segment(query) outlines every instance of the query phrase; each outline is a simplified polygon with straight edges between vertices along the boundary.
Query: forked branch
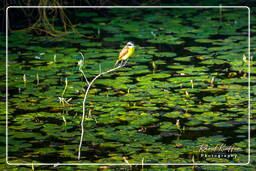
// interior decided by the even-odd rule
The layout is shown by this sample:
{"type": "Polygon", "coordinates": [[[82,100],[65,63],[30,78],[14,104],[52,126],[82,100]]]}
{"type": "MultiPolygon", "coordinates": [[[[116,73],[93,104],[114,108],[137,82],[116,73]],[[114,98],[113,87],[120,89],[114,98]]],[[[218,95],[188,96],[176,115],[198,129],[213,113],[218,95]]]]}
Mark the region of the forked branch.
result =
{"type": "MultiPolygon", "coordinates": [[[[114,71],[123,67],[126,65],[127,61],[123,62],[123,60],[118,66],[108,70],[109,71],[101,72],[101,65],[99,65],[99,67],[100,73],[96,76],[93,78],[91,82],[89,81],[88,80],[85,74],[81,68],[82,64],[82,62],[81,60],[79,67],[80,72],[82,73],[88,85],[88,86],[85,93],[83,101],[83,110],[81,124],[81,134],[79,147],[78,152],[78,160],[80,160],[81,154],[81,150],[82,144],[84,133],[84,126],[83,128],[85,117],[85,113],[86,113],[85,109],[85,105],[89,91],[93,84],[99,77],[114,71]]],[[[83,63],[84,61],[84,55],[80,52],[81,55],[83,59],[83,63]]]]}

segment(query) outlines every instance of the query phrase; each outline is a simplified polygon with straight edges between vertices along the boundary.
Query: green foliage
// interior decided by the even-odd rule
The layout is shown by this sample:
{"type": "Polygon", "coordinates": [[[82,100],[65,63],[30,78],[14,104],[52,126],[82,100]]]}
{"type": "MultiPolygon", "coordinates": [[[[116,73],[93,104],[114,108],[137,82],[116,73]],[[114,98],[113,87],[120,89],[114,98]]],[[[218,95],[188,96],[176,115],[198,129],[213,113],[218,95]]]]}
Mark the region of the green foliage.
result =
{"type": "MultiPolygon", "coordinates": [[[[51,160],[65,163],[78,162],[76,158],[80,134],[80,125],[82,109],[82,101],[87,86],[83,76],[79,71],[77,63],[81,58],[79,51],[83,51],[85,58],[82,68],[89,80],[93,79],[96,75],[113,67],[120,50],[127,41],[134,41],[136,47],[135,55],[131,57],[125,67],[112,73],[107,74],[96,80],[89,94],[86,103],[86,111],[91,111],[93,118],[84,122],[85,131],[82,150],[81,163],[125,163],[124,158],[130,163],[161,163],[191,163],[193,154],[196,163],[232,163],[247,162],[248,100],[248,65],[243,59],[243,54],[247,56],[247,36],[240,32],[247,26],[245,13],[236,9],[223,9],[221,17],[218,9],[107,9],[104,15],[96,10],[84,10],[75,14],[78,20],[84,21],[77,25],[77,29],[80,34],[68,34],[59,39],[53,40],[46,36],[36,36],[29,31],[12,32],[9,37],[8,85],[9,95],[8,108],[9,158],[10,162],[51,162],[51,160]],[[197,145],[204,144],[214,145],[219,144],[229,144],[233,142],[235,146],[242,148],[237,153],[237,158],[199,158],[197,145]],[[68,81],[68,86],[63,98],[71,100],[64,107],[58,100],[62,93],[66,77],[68,81]],[[182,133],[177,130],[176,120],[179,120],[182,133]]],[[[255,70],[254,61],[251,61],[251,80],[254,84],[255,70]]],[[[5,105],[1,102],[1,124],[4,124],[5,105]]],[[[252,111],[255,111],[255,98],[251,97],[252,111]]],[[[152,166],[151,169],[167,169],[167,166],[152,166]]],[[[5,84],[3,80],[0,85],[3,89],[0,94],[4,96],[5,84]]],[[[1,67],[1,78],[5,78],[5,68],[1,67]]],[[[223,170],[225,166],[216,166],[211,170],[223,170]]],[[[251,93],[255,96],[255,86],[251,86],[251,93]]],[[[176,170],[188,170],[192,167],[182,167],[176,170]]],[[[89,169],[99,169],[99,167],[90,166],[89,169]]],[[[3,43],[0,53],[4,54],[3,43]]],[[[208,171],[207,166],[199,167],[208,171]]],[[[0,61],[3,67],[6,61],[0,61]]],[[[256,146],[254,137],[252,145],[256,146]]],[[[81,170],[85,167],[79,166],[81,170]]]]}

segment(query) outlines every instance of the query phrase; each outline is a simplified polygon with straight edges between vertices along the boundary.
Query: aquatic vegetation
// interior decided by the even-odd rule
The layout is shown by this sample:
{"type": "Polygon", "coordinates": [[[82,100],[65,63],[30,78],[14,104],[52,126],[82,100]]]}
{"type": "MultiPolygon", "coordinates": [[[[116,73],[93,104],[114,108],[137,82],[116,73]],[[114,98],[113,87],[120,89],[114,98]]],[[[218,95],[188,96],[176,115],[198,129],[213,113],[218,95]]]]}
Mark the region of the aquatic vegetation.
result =
{"type": "MultiPolygon", "coordinates": [[[[201,163],[230,163],[247,162],[248,104],[248,62],[250,58],[251,70],[251,81],[255,76],[254,63],[247,53],[248,48],[247,35],[242,33],[247,27],[245,20],[247,16],[243,9],[223,9],[220,16],[220,9],[124,9],[105,9],[104,14],[96,10],[83,9],[78,13],[73,13],[77,21],[77,33],[66,34],[56,39],[49,36],[37,35],[29,30],[10,33],[9,40],[8,82],[9,100],[8,128],[9,152],[9,162],[27,162],[44,163],[48,162],[71,163],[126,163],[128,168],[134,163],[201,163]],[[208,144],[212,146],[220,144],[232,144],[240,148],[236,153],[237,158],[201,158],[198,146],[202,144],[208,144]],[[129,62],[114,66],[120,50],[129,41],[133,41],[136,46],[136,52],[129,62]]],[[[255,86],[251,86],[251,94],[255,96],[255,86]]],[[[251,97],[251,103],[255,104],[255,98],[251,97]]],[[[0,86],[5,88],[5,84],[1,82],[0,86]]],[[[0,73],[4,77],[4,68],[0,73]]],[[[1,112],[5,106],[1,104],[1,112]]],[[[215,169],[222,169],[221,165],[215,169]]],[[[4,45],[0,44],[2,50],[4,45]]]]}

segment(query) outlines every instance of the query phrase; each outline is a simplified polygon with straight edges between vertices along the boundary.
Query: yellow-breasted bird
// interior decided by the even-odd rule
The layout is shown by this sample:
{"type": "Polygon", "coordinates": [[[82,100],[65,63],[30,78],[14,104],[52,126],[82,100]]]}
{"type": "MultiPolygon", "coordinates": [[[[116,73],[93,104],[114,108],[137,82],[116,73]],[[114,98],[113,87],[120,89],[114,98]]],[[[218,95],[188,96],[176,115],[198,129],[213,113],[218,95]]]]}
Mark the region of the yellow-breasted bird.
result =
{"type": "Polygon", "coordinates": [[[122,64],[122,63],[125,59],[126,60],[134,54],[135,48],[134,44],[132,42],[128,42],[125,46],[121,51],[119,54],[118,60],[116,61],[115,65],[118,64],[119,61],[121,61],[121,66],[122,64]]]}

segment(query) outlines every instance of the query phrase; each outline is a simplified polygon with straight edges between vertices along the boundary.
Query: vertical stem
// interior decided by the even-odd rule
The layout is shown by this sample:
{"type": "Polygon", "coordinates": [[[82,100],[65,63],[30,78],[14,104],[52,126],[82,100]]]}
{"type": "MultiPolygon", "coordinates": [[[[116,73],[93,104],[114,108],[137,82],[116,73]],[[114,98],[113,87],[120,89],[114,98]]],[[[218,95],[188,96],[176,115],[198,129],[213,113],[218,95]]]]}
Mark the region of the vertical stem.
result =
{"type": "Polygon", "coordinates": [[[82,142],[84,134],[84,128],[83,124],[84,126],[85,114],[85,104],[87,97],[88,94],[91,86],[92,85],[92,81],[88,86],[84,97],[83,104],[83,113],[81,123],[81,133],[79,146],[78,155],[78,160],[80,160],[81,152],[82,142]]]}
{"type": "Polygon", "coordinates": [[[23,76],[23,81],[25,86],[27,82],[26,75],[25,73],[23,76]]]}
{"type": "Polygon", "coordinates": [[[39,85],[39,77],[38,72],[36,76],[37,81],[37,85],[39,85]]]}
{"type": "Polygon", "coordinates": [[[82,61],[80,62],[79,60],[78,64],[79,62],[79,70],[82,74],[83,75],[85,80],[88,85],[89,85],[89,82],[85,74],[82,69],[82,67],[84,64],[84,60],[85,60],[84,56],[82,52],[80,52],[80,54],[82,57],[82,61]]]}
{"type": "Polygon", "coordinates": [[[221,26],[222,23],[222,5],[220,3],[219,8],[219,20],[221,26]]]}
{"type": "Polygon", "coordinates": [[[62,97],[61,95],[62,99],[64,95],[67,87],[68,82],[66,77],[65,82],[65,87],[62,93],[62,97]]]}

